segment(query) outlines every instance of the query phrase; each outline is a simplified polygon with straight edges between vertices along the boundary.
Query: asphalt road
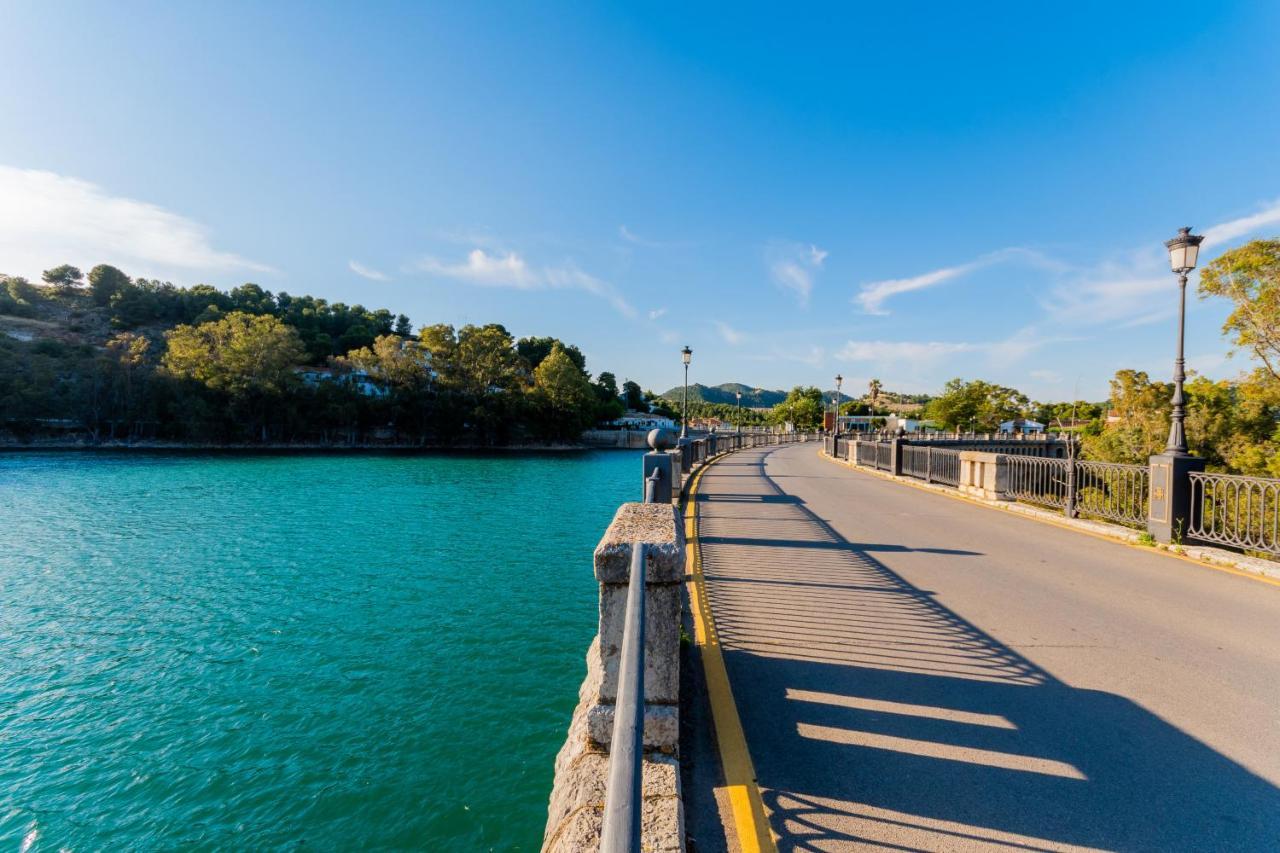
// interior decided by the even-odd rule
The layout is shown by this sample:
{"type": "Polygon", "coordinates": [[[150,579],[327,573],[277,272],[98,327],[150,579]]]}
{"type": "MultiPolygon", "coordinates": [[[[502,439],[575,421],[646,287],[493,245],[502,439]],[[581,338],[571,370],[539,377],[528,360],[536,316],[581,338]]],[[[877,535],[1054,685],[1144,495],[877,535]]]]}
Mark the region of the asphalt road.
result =
{"type": "Polygon", "coordinates": [[[905,486],[834,465],[808,444],[736,453],[708,469],[699,491],[700,538],[708,591],[734,693],[771,821],[782,850],[965,850],[969,849],[1280,850],[1280,588],[905,486]]]}

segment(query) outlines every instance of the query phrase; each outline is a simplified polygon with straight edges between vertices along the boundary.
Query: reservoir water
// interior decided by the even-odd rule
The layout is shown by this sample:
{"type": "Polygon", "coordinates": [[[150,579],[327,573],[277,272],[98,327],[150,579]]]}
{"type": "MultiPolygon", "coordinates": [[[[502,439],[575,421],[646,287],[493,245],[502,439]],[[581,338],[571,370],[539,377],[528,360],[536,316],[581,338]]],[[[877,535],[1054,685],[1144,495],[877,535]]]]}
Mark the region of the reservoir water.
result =
{"type": "Polygon", "coordinates": [[[634,498],[640,479],[638,453],[461,456],[309,456],[65,453],[0,455],[0,845],[15,850],[191,849],[309,849],[537,850],[540,844],[556,752],[564,739],[597,615],[590,554],[620,502],[634,498]]]}

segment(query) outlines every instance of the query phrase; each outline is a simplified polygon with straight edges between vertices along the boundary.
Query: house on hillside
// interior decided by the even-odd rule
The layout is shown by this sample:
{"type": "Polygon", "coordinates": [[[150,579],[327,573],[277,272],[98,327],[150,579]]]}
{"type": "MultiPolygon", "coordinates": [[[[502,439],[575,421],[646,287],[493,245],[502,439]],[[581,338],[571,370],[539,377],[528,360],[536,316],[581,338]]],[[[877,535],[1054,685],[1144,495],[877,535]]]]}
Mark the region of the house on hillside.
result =
{"type": "Polygon", "coordinates": [[[1040,433],[1045,431],[1045,425],[1039,422],[1025,418],[1017,418],[1000,423],[998,431],[1002,433],[1014,434],[1023,433],[1040,433]]]}
{"type": "Polygon", "coordinates": [[[390,393],[387,388],[363,370],[339,371],[323,367],[307,367],[296,370],[300,379],[306,384],[314,387],[327,383],[344,384],[352,387],[363,396],[374,397],[385,397],[390,393]]]}

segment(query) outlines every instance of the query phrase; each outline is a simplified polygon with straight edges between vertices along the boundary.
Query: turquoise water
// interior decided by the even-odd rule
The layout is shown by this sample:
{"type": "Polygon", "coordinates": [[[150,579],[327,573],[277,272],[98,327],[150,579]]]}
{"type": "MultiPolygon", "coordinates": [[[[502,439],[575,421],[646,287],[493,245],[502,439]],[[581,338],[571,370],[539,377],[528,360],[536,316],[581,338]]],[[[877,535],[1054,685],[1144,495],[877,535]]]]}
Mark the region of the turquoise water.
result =
{"type": "Polygon", "coordinates": [[[234,848],[536,850],[540,843],[556,752],[564,739],[597,615],[590,554],[618,504],[639,489],[639,453],[600,452],[562,455],[476,456],[289,456],[0,454],[0,848],[39,850],[234,848]]]}

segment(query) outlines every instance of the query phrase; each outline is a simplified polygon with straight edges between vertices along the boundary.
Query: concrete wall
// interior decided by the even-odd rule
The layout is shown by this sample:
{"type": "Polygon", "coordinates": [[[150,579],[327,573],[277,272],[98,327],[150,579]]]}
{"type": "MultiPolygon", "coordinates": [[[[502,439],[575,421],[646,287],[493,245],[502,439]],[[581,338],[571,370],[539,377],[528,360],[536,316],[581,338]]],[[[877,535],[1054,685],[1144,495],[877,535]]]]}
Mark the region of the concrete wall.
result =
{"type": "Polygon", "coordinates": [[[565,743],[557,757],[543,850],[558,853],[593,851],[599,847],[622,635],[632,544],[642,541],[650,546],[646,569],[646,609],[643,843],[645,851],[684,851],[685,845],[678,759],[679,643],[681,592],[685,568],[685,543],[682,520],[676,508],[668,504],[622,504],[594,553],[594,569],[599,588],[599,630],[587,653],[587,670],[565,743]]]}
{"type": "Polygon", "coordinates": [[[616,429],[614,430],[588,430],[583,433],[581,439],[582,443],[598,448],[637,449],[648,450],[647,438],[648,430],[640,430],[616,429]]]}

